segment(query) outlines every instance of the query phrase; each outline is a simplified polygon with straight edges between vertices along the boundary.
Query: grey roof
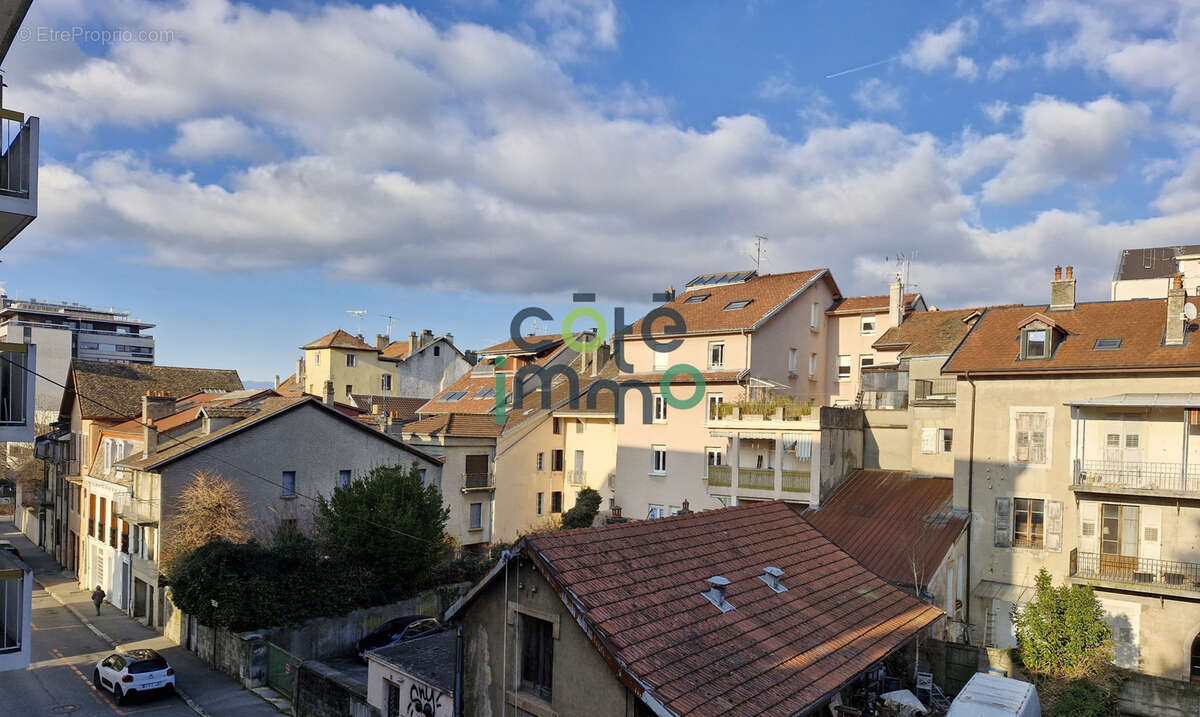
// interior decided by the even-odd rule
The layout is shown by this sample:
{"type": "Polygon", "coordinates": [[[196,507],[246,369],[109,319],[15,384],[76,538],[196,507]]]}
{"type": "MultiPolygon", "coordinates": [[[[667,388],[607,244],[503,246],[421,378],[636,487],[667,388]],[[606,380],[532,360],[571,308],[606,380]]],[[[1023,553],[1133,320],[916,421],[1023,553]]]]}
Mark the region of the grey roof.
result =
{"type": "Polygon", "coordinates": [[[1113,407],[1163,407],[1200,408],[1200,393],[1126,393],[1107,397],[1086,399],[1069,402],[1065,405],[1076,406],[1113,407]]]}
{"type": "Polygon", "coordinates": [[[389,664],[396,669],[448,693],[453,693],[455,681],[456,641],[456,632],[452,630],[444,630],[434,634],[371,651],[369,655],[381,661],[389,664]]]}
{"type": "Polygon", "coordinates": [[[1131,249],[1122,250],[1118,260],[1114,280],[1129,280],[1163,278],[1172,276],[1178,272],[1176,257],[1186,254],[1200,253],[1200,245],[1177,245],[1178,246],[1131,249]]]}

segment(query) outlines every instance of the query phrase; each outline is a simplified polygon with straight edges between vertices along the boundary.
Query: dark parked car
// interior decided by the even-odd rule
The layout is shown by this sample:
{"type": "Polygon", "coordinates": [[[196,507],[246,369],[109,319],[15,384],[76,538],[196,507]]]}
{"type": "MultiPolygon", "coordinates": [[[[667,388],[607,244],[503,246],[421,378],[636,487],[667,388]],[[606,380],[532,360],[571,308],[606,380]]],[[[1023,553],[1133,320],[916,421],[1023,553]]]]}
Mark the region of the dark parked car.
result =
{"type": "Polygon", "coordinates": [[[8,552],[15,556],[16,558],[20,559],[21,557],[19,550],[8,540],[0,540],[0,550],[8,552]]]}
{"type": "Polygon", "coordinates": [[[436,618],[425,616],[414,615],[394,618],[384,623],[373,631],[362,638],[356,644],[356,650],[359,657],[365,660],[365,652],[384,647],[431,633],[442,628],[436,618]]]}

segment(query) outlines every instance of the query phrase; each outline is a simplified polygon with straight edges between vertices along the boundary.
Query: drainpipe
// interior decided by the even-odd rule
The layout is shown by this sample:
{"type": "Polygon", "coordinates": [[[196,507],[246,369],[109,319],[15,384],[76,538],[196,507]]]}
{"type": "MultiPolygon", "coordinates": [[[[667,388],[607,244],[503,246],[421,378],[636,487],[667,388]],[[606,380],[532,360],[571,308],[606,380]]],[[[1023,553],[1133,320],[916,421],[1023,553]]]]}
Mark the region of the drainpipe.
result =
{"type": "Polygon", "coordinates": [[[456,637],[456,660],[454,706],[454,713],[455,717],[463,717],[463,681],[464,659],[464,638],[462,625],[457,626],[456,637]]]}
{"type": "Polygon", "coordinates": [[[966,591],[965,600],[965,607],[967,644],[970,644],[972,572],[972,538],[975,526],[973,524],[973,479],[976,399],[976,387],[967,370],[964,376],[972,390],[970,417],[970,430],[968,462],[968,522],[966,556],[966,569],[967,575],[964,583],[966,591]]]}

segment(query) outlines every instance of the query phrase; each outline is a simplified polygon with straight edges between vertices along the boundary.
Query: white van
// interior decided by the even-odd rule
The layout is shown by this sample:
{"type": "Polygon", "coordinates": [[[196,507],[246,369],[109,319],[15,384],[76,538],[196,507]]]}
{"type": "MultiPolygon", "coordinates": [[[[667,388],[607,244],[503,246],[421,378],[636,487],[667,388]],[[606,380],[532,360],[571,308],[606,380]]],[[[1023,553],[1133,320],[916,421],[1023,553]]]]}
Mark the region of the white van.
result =
{"type": "Polygon", "coordinates": [[[946,717],[1041,717],[1040,703],[1036,690],[1032,684],[1018,680],[985,673],[975,673],[953,700],[946,717]]]}

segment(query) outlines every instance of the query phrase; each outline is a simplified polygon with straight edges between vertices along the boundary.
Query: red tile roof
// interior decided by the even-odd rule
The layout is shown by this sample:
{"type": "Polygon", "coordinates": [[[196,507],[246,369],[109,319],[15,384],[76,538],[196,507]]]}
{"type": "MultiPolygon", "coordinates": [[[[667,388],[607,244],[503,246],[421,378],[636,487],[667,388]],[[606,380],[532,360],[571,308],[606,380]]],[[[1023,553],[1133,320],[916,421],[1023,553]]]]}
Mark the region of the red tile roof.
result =
{"type": "Polygon", "coordinates": [[[931,578],[966,525],[966,518],[952,515],[953,478],[915,477],[904,471],[858,470],[849,477],[819,509],[805,511],[805,516],[816,528],[873,572],[897,584],[910,586],[914,584],[913,563],[915,559],[922,586],[931,578]]]}
{"type": "Polygon", "coordinates": [[[531,351],[517,346],[516,342],[512,338],[480,350],[476,353],[480,356],[515,355],[538,353],[556,348],[564,342],[560,333],[547,335],[527,336],[522,339],[526,342],[535,345],[548,342],[547,346],[536,352],[531,351]]]}
{"type": "Polygon", "coordinates": [[[368,344],[360,338],[342,330],[338,329],[299,348],[303,350],[308,350],[336,348],[376,351],[375,347],[368,344]]]}
{"type": "MultiPolygon", "coordinates": [[[[494,390],[496,386],[495,376],[475,376],[469,371],[455,382],[418,408],[417,413],[422,416],[440,413],[466,413],[483,414],[495,412],[496,398],[494,394],[479,398],[479,393],[494,390]],[[452,401],[441,400],[447,395],[459,391],[466,391],[465,395],[460,399],[452,401]]],[[[506,395],[511,393],[513,373],[504,373],[506,395]]]]}
{"type": "MultiPolygon", "coordinates": [[[[834,302],[826,312],[832,314],[845,314],[860,313],[868,311],[888,311],[890,297],[886,295],[880,296],[846,297],[834,302]]],[[[921,296],[918,292],[904,295],[904,307],[910,311],[921,296]]]]}
{"type": "Polygon", "coordinates": [[[404,434],[440,435],[493,438],[499,436],[506,427],[502,424],[497,424],[495,415],[476,414],[442,413],[406,424],[403,428],[404,434]]]}
{"type": "MultiPolygon", "coordinates": [[[[907,641],[943,614],[935,607],[921,602],[864,568],[785,503],[774,501],[654,520],[526,536],[519,548],[549,582],[623,682],[680,715],[792,714],[815,705],[907,641]],[[724,614],[702,595],[707,579],[718,574],[730,580],[726,598],[735,608],[724,614]],[[767,566],[781,567],[787,592],[776,594],[759,577],[767,566]]],[[[450,611],[450,616],[469,603],[471,594],[450,611]]]]}
{"type": "Polygon", "coordinates": [[[408,356],[410,349],[409,341],[393,341],[380,352],[380,358],[397,359],[402,359],[408,356]]]}
{"type": "Polygon", "coordinates": [[[872,346],[876,348],[889,347],[905,347],[898,358],[907,358],[915,356],[948,356],[959,346],[970,330],[971,324],[964,321],[974,314],[982,313],[983,309],[963,309],[916,312],[907,317],[901,325],[889,328],[872,346]]]}
{"type": "Polygon", "coordinates": [[[370,414],[374,406],[379,406],[381,414],[388,415],[393,411],[397,413],[396,418],[403,422],[416,420],[418,409],[429,401],[425,398],[402,397],[375,395],[363,395],[355,394],[351,396],[357,409],[370,414]]]}
{"type": "MultiPolygon", "coordinates": [[[[829,281],[834,293],[838,293],[827,268],[788,273],[757,276],[741,283],[712,287],[704,287],[678,293],[675,300],[663,305],[680,313],[684,321],[687,333],[703,333],[751,330],[776,310],[798,295],[811,284],[823,277],[829,281]],[[725,307],[732,302],[752,300],[745,308],[726,311],[725,307]],[[696,303],[687,303],[687,299],[708,294],[708,299],[696,303]]],[[[633,335],[640,334],[642,321],[634,323],[633,335]]],[[[666,326],[666,321],[655,321],[656,332],[666,326]]]]}
{"type": "MultiPolygon", "coordinates": [[[[987,309],[943,369],[947,373],[1036,373],[1082,371],[1135,371],[1200,368],[1200,341],[1192,331],[1185,332],[1185,343],[1181,346],[1163,346],[1166,320],[1166,299],[1139,299],[1135,300],[1083,303],[1068,311],[1051,311],[1045,306],[1023,306],[987,309]],[[1066,335],[1060,338],[1049,360],[1020,360],[1020,325],[1034,313],[1045,313],[1066,335]],[[1119,350],[1094,350],[1096,340],[1105,338],[1118,338],[1122,341],[1119,350]]],[[[1200,304],[1196,299],[1190,298],[1192,305],[1200,304]]]]}
{"type": "Polygon", "coordinates": [[[82,419],[129,419],[141,415],[142,397],[149,391],[168,391],[177,396],[188,396],[205,390],[224,391],[240,391],[244,387],[235,370],[225,370],[93,361],[73,359],[62,404],[65,413],[69,414],[74,401],[78,398],[82,419]]]}

